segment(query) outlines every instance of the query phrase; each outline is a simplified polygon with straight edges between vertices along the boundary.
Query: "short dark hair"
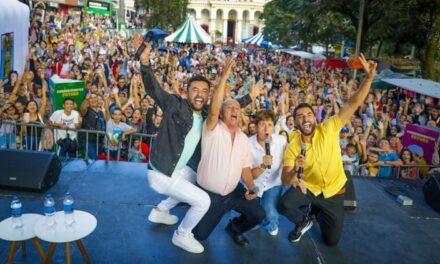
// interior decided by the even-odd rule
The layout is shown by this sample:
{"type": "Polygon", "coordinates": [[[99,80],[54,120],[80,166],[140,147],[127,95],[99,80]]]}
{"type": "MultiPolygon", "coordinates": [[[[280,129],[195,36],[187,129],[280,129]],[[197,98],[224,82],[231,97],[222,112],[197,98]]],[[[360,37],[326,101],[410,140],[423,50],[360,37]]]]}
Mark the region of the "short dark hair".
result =
{"type": "Polygon", "coordinates": [[[275,115],[272,110],[263,109],[265,110],[260,110],[260,111],[256,113],[256,118],[255,123],[257,124],[261,121],[271,120],[275,125],[275,115]]]}
{"type": "Polygon", "coordinates": [[[296,106],[293,112],[293,117],[296,118],[297,113],[299,109],[305,108],[309,108],[312,112],[315,115],[314,111],[311,105],[307,103],[300,103],[300,104],[296,106]]]}
{"type": "Polygon", "coordinates": [[[356,150],[356,146],[354,144],[350,143],[349,142],[346,146],[346,149],[351,148],[355,148],[356,150]]]}
{"type": "Polygon", "coordinates": [[[112,114],[116,111],[120,111],[122,115],[123,114],[124,114],[121,108],[117,107],[115,107],[111,113],[112,114]]]}
{"type": "Polygon", "coordinates": [[[66,97],[63,102],[63,104],[67,101],[72,101],[73,104],[74,102],[74,100],[72,98],[68,97],[66,97]]]}
{"type": "Polygon", "coordinates": [[[208,88],[210,88],[211,83],[210,82],[208,79],[201,75],[195,75],[189,79],[187,83],[187,87],[189,88],[192,82],[201,81],[199,82],[204,82],[208,84],[208,88]]]}

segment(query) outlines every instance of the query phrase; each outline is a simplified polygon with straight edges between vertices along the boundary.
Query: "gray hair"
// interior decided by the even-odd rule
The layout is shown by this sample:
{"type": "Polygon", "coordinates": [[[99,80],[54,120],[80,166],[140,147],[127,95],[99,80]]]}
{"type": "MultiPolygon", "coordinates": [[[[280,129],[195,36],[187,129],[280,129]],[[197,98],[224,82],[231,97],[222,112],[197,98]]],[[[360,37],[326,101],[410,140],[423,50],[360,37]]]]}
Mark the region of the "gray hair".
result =
{"type": "Polygon", "coordinates": [[[220,110],[220,113],[223,113],[225,106],[232,102],[237,102],[238,104],[238,101],[234,99],[230,98],[228,98],[222,102],[220,110]]]}

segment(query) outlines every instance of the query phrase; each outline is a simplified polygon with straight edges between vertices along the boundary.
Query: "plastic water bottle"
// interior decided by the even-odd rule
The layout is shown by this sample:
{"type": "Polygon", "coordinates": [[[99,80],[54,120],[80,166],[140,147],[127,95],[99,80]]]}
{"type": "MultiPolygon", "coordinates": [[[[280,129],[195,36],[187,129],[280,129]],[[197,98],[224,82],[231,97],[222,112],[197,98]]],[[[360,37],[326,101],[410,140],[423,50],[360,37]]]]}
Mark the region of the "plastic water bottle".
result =
{"type": "Polygon", "coordinates": [[[22,206],[21,202],[17,196],[13,196],[11,204],[11,213],[12,223],[14,228],[20,228],[23,226],[22,219],[22,206]]]}
{"type": "Polygon", "coordinates": [[[55,223],[55,201],[51,194],[47,194],[44,201],[44,212],[46,220],[46,223],[48,227],[53,227],[55,223]]]}
{"type": "Polygon", "coordinates": [[[67,192],[65,195],[63,202],[64,217],[64,221],[66,225],[66,226],[70,226],[73,224],[74,220],[74,213],[73,215],[74,209],[74,200],[70,192],[67,192]]]}

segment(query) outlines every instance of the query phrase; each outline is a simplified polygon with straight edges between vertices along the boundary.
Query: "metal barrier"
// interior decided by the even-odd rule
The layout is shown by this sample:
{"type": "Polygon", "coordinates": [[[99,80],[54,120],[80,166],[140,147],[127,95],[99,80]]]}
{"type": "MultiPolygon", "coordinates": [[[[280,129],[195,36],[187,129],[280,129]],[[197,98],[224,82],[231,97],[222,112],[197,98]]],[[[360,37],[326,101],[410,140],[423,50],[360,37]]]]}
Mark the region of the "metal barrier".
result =
{"type": "MultiPolygon", "coordinates": [[[[408,174],[411,169],[415,169],[416,174],[416,178],[423,179],[427,179],[430,173],[431,175],[431,169],[440,169],[440,164],[438,165],[413,165],[409,164],[407,165],[398,165],[400,166],[392,165],[386,165],[376,166],[379,167],[390,167],[392,168],[392,172],[390,177],[399,178],[401,178],[401,172],[404,168],[407,172],[408,174]]],[[[366,164],[361,164],[363,165],[358,165],[353,171],[358,173],[353,175],[358,176],[371,176],[369,175],[365,175],[362,171],[363,169],[371,167],[370,165],[366,164]]],[[[377,176],[379,175],[374,175],[377,176]]]]}
{"type": "Polygon", "coordinates": [[[66,153],[60,145],[62,145],[63,141],[56,142],[56,135],[58,131],[69,131],[77,133],[75,140],[71,140],[76,144],[77,148],[73,156],[78,157],[83,153],[84,159],[88,160],[90,153],[96,153],[96,157],[101,154],[106,154],[106,160],[109,161],[111,157],[119,161],[122,156],[126,156],[128,162],[128,156],[121,152],[127,150],[127,153],[132,150],[133,145],[137,139],[142,143],[147,143],[150,147],[155,137],[156,136],[140,133],[129,135],[125,141],[117,140],[117,147],[114,150],[111,143],[116,143],[114,139],[109,138],[109,135],[104,131],[81,129],[60,129],[38,123],[29,123],[4,120],[0,122],[0,149],[15,149],[41,151],[54,151],[60,156],[66,156],[70,157],[72,153],[66,153]]]}

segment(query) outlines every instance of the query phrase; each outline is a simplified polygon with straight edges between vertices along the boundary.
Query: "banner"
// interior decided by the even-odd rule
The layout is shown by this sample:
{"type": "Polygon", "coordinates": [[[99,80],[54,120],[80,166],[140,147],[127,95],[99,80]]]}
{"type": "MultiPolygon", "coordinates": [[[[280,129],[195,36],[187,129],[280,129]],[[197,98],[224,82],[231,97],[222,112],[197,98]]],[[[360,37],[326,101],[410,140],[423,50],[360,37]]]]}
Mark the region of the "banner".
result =
{"type": "Polygon", "coordinates": [[[86,5],[86,9],[85,9],[87,13],[90,13],[98,15],[112,16],[112,7],[113,5],[111,1],[109,0],[88,0],[86,5]]]}
{"type": "Polygon", "coordinates": [[[4,78],[8,77],[9,72],[13,70],[14,54],[14,33],[10,32],[11,33],[6,33],[1,35],[1,41],[0,45],[1,49],[0,58],[0,79],[4,79],[4,78]]]}
{"type": "Polygon", "coordinates": [[[81,104],[85,97],[85,82],[81,81],[65,79],[61,79],[55,75],[49,79],[49,90],[51,99],[54,105],[54,110],[58,110],[63,109],[63,103],[65,98],[69,98],[73,99],[77,106],[78,111],[81,105],[81,104]]]}
{"type": "Polygon", "coordinates": [[[402,142],[403,146],[410,149],[414,156],[415,152],[419,153],[417,154],[422,154],[427,164],[432,165],[432,157],[435,150],[435,145],[438,139],[440,134],[438,130],[434,128],[423,127],[418,125],[408,124],[406,127],[402,142]]]}

